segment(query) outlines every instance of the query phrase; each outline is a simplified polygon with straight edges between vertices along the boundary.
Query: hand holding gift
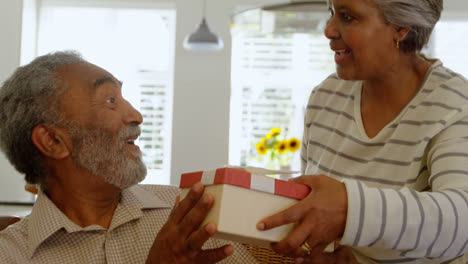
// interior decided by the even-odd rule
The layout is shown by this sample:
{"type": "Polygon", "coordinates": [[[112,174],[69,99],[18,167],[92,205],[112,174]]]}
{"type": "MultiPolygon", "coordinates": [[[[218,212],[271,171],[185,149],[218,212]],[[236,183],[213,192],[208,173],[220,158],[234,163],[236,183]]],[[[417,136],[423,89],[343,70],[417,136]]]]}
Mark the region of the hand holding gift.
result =
{"type": "Polygon", "coordinates": [[[256,226],[257,222],[269,215],[279,212],[296,204],[298,200],[306,197],[309,192],[309,188],[302,184],[284,181],[265,176],[265,175],[279,172],[252,167],[244,168],[225,168],[187,173],[182,174],[180,185],[182,189],[181,197],[183,197],[194,184],[200,182],[205,185],[205,193],[213,195],[216,201],[201,225],[211,222],[217,223],[217,232],[214,237],[268,248],[272,242],[277,242],[286,237],[289,232],[293,230],[294,224],[285,225],[266,231],[257,230],[256,226]]]}
{"type": "Polygon", "coordinates": [[[178,200],[166,223],[158,234],[152,246],[146,263],[215,263],[227,257],[233,253],[233,249],[231,245],[227,245],[217,249],[203,250],[202,247],[206,241],[215,234],[217,228],[215,224],[211,222],[204,225],[200,225],[213,205],[213,196],[204,194],[204,188],[202,184],[196,183],[191,189],[186,196],[179,204],[178,200]]]}
{"type": "Polygon", "coordinates": [[[297,225],[289,235],[278,243],[273,244],[273,249],[281,254],[295,257],[312,256],[322,253],[329,243],[336,240],[342,236],[345,228],[347,213],[347,196],[345,184],[323,175],[318,176],[302,176],[297,178],[291,179],[291,181],[309,186],[311,190],[307,197],[296,204],[287,209],[260,221],[257,226],[259,230],[267,230],[290,223],[297,223],[297,225]]]}

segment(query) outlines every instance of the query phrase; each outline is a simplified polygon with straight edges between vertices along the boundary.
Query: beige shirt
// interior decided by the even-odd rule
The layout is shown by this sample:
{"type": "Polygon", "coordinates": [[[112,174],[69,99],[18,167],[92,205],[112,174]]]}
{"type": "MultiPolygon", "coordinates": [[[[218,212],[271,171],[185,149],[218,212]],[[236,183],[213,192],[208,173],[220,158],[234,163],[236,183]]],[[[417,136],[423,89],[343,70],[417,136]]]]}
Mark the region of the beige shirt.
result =
{"type": "MultiPolygon", "coordinates": [[[[138,185],[122,191],[122,198],[116,209],[109,229],[94,225],[83,228],[75,224],[64,215],[44,193],[40,193],[30,215],[26,217],[21,221],[0,232],[0,263],[145,263],[149,251],[157,234],[164,224],[170,213],[176,197],[179,193],[179,188],[172,186],[138,185]]],[[[234,254],[220,263],[257,263],[241,244],[212,239],[206,243],[205,247],[210,248],[218,247],[229,243],[233,245],[235,249],[234,254]]]]}

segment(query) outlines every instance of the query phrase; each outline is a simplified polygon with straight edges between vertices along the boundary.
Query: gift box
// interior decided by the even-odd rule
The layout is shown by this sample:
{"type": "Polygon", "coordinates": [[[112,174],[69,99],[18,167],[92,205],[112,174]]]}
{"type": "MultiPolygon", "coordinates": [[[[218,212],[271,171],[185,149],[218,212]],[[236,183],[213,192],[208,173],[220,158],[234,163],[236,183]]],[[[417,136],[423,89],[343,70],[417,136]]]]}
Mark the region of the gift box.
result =
{"type": "Polygon", "coordinates": [[[181,199],[185,196],[195,183],[200,182],[205,185],[205,192],[213,195],[215,203],[203,222],[202,226],[210,221],[216,223],[218,231],[213,237],[264,247],[270,247],[270,242],[278,242],[287,236],[294,229],[294,224],[283,225],[266,231],[257,230],[256,225],[260,220],[290,207],[307,196],[310,190],[306,185],[280,180],[265,176],[277,172],[258,168],[233,168],[227,167],[214,170],[202,171],[182,174],[180,184],[182,190],[181,199]]]}

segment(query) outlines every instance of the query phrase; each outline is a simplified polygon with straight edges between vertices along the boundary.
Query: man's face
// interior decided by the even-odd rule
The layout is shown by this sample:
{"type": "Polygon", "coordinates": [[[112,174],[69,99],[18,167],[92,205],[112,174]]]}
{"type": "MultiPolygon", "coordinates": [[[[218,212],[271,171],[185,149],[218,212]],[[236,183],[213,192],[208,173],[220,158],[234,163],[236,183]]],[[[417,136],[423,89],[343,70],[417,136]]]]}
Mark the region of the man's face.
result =
{"type": "Polygon", "coordinates": [[[94,65],[86,63],[81,63],[63,67],[59,72],[59,77],[64,80],[64,84],[68,89],[63,98],[62,113],[64,120],[63,124],[71,135],[72,152],[71,157],[77,166],[87,170],[92,174],[100,177],[106,182],[123,189],[142,181],[146,175],[146,168],[141,158],[141,151],[134,143],[140,132],[139,125],[142,121],[142,115],[136,110],[121,96],[121,83],[114,78],[110,73],[94,65]]]}

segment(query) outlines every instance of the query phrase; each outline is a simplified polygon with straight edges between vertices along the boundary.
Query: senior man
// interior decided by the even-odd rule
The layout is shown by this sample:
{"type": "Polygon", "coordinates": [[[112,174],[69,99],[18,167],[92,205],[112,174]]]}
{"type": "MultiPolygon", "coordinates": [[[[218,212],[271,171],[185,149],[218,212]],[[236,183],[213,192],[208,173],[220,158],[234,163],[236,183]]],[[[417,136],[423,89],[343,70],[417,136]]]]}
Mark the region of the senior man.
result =
{"type": "Polygon", "coordinates": [[[58,52],[39,57],[26,66],[18,68],[4,84],[0,91],[0,146],[14,167],[25,176],[28,183],[39,185],[41,190],[30,215],[0,233],[0,262],[5,263],[212,263],[220,261],[227,263],[256,263],[255,259],[240,244],[231,244],[210,237],[217,231],[215,223],[199,226],[214,202],[212,196],[203,194],[203,185],[196,184],[185,199],[179,202],[176,198],[179,193],[178,188],[169,186],[150,186],[136,185],[146,176],[146,168],[141,159],[141,152],[134,142],[140,134],[141,114],[130,105],[121,95],[121,83],[110,73],[84,60],[79,54],[72,52],[58,52]]]}

